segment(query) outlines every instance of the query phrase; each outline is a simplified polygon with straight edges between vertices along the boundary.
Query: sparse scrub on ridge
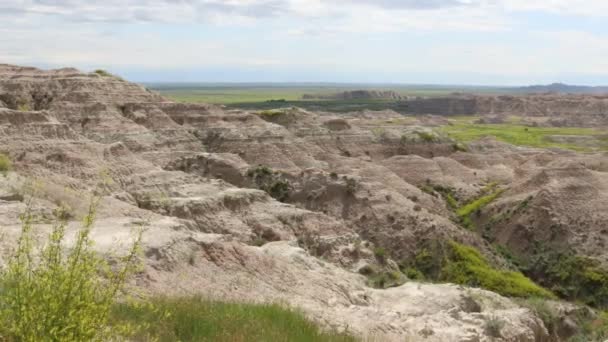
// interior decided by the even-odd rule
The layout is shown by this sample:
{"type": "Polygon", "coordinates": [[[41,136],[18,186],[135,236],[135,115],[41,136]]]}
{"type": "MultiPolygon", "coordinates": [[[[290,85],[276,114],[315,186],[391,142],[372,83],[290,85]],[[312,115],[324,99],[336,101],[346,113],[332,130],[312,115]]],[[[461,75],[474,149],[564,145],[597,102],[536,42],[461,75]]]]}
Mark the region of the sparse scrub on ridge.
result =
{"type": "Polygon", "coordinates": [[[8,260],[5,268],[0,274],[0,334],[10,341],[99,341],[112,339],[129,332],[129,326],[119,325],[109,328],[108,321],[110,311],[130,275],[139,268],[138,257],[141,238],[141,231],[126,255],[118,258],[111,264],[93,250],[90,234],[94,224],[96,205],[93,201],[80,229],[76,234],[73,246],[69,249],[65,248],[66,222],[59,222],[54,226],[45,245],[38,244],[34,237],[33,217],[30,211],[31,204],[22,216],[22,230],[15,250],[8,260]]]}
{"type": "Polygon", "coordinates": [[[102,69],[98,69],[94,71],[94,73],[103,77],[112,77],[113,75],[107,71],[102,69]]]}
{"type": "Polygon", "coordinates": [[[245,304],[216,302],[194,297],[196,298],[153,298],[148,304],[126,303],[115,306],[112,312],[112,321],[118,324],[128,324],[147,327],[137,331],[130,339],[137,341],[145,341],[156,340],[160,342],[168,342],[179,341],[187,342],[212,341],[223,342],[246,341],[282,341],[307,342],[311,341],[328,342],[355,342],[355,338],[347,333],[339,333],[335,331],[323,331],[313,322],[309,320],[300,312],[274,304],[245,304]]]}

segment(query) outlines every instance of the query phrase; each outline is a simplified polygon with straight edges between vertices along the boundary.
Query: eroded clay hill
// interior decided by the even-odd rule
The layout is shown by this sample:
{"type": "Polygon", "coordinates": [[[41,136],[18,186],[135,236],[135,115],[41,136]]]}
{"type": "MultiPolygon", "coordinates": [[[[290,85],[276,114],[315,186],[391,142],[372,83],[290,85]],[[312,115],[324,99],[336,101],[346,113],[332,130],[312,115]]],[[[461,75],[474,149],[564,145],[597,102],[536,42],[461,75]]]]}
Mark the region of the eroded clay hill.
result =
{"type": "MultiPolygon", "coordinates": [[[[542,256],[542,251],[566,251],[608,264],[607,240],[608,200],[608,157],[604,154],[582,154],[519,148],[487,140],[470,145],[467,153],[446,138],[436,135],[429,127],[442,120],[424,118],[406,122],[394,112],[330,116],[294,109],[257,113],[204,105],[178,104],[117,77],[68,69],[46,71],[0,64],[0,151],[11,158],[15,171],[0,179],[0,224],[5,232],[3,251],[9,247],[20,226],[18,216],[25,209],[24,188],[34,182],[39,228],[49,228],[57,206],[69,206],[75,228],[93,193],[102,196],[95,234],[100,251],[118,250],[130,240],[132,228],[143,222],[149,227],[144,236],[145,269],[135,283],[147,292],[173,295],[198,294],[223,300],[276,301],[299,307],[322,324],[385,340],[464,341],[549,341],[572,335],[572,330],[557,336],[531,311],[502,296],[480,289],[408,281],[398,266],[411,264],[421,252],[448,240],[475,247],[496,267],[515,269],[512,260],[497,251],[497,244],[510,251],[511,257],[529,261],[531,269],[542,278],[543,266],[529,260],[542,256]],[[462,206],[500,189],[499,196],[464,219],[456,212],[453,201],[462,206]],[[487,329],[488,322],[497,317],[505,324],[498,337],[487,329]],[[389,281],[406,284],[382,290],[371,286],[380,276],[381,288],[389,281]]],[[[575,330],[568,318],[571,306],[559,304],[567,326],[575,330]]]]}
{"type": "Polygon", "coordinates": [[[559,126],[593,127],[608,125],[608,95],[582,95],[547,93],[544,94],[512,95],[491,96],[487,95],[468,95],[456,94],[446,97],[410,99],[405,102],[408,112],[416,114],[463,115],[499,116],[506,117],[513,115],[520,116],[542,125],[559,126]]]}

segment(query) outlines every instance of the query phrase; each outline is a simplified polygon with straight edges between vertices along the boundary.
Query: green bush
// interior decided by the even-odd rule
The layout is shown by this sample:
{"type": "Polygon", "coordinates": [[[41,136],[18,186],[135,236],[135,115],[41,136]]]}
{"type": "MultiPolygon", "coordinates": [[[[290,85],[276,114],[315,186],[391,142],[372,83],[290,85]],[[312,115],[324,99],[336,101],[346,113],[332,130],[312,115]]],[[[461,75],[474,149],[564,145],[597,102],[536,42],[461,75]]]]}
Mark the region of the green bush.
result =
{"type": "Polygon", "coordinates": [[[416,133],[422,142],[428,143],[432,143],[438,141],[438,140],[437,136],[433,133],[428,132],[424,131],[418,131],[420,132],[416,132],[416,133]]]}
{"type": "Polygon", "coordinates": [[[608,312],[603,312],[593,319],[582,322],[582,328],[580,332],[569,340],[571,342],[579,342],[600,341],[604,341],[608,340],[608,312]]]}
{"type": "Polygon", "coordinates": [[[257,188],[266,192],[272,197],[279,201],[284,202],[288,200],[292,189],[291,185],[287,180],[280,179],[278,172],[275,172],[267,166],[259,165],[258,167],[249,169],[247,173],[247,176],[252,179],[257,188]]]}
{"type": "Polygon", "coordinates": [[[109,77],[113,76],[113,75],[105,70],[102,69],[98,69],[94,71],[94,73],[99,75],[103,77],[109,77]]]}
{"type": "Polygon", "coordinates": [[[157,340],[161,342],[186,341],[198,342],[209,341],[226,342],[243,341],[283,341],[306,342],[312,341],[327,342],[355,342],[355,338],[345,333],[338,333],[334,331],[325,332],[299,312],[276,305],[264,305],[225,303],[208,301],[200,298],[181,298],[177,299],[157,298],[151,300],[151,304],[138,305],[137,303],[116,305],[112,313],[112,320],[117,324],[129,324],[146,327],[138,331],[131,339],[137,341],[157,340]]]}
{"type": "Polygon", "coordinates": [[[549,305],[545,299],[537,298],[530,298],[528,299],[524,299],[517,301],[521,306],[529,308],[536,316],[540,318],[550,334],[555,334],[560,320],[558,313],[552,308],[549,305]]]}
{"type": "Polygon", "coordinates": [[[0,153],[0,173],[4,175],[6,175],[12,168],[12,164],[9,158],[9,157],[4,154],[0,153]]]}
{"type": "Polygon", "coordinates": [[[31,108],[29,104],[27,103],[22,103],[18,105],[17,110],[21,112],[26,112],[31,110],[31,108]]]}
{"type": "Polygon", "coordinates": [[[33,219],[29,209],[22,216],[22,230],[14,253],[8,260],[6,268],[0,273],[0,333],[10,341],[99,341],[115,338],[115,334],[128,333],[126,326],[118,326],[111,330],[108,326],[108,316],[117,296],[130,275],[136,270],[141,234],[125,257],[120,258],[112,266],[93,250],[90,235],[95,216],[95,205],[91,205],[82,227],[77,233],[73,247],[68,251],[64,245],[65,235],[65,222],[55,225],[46,244],[39,247],[35,240],[32,223],[33,219]]]}
{"type": "Polygon", "coordinates": [[[420,281],[425,279],[424,274],[418,270],[412,267],[406,267],[403,271],[403,272],[407,277],[408,279],[413,280],[418,280],[420,281]]]}
{"type": "Polygon", "coordinates": [[[374,255],[380,262],[384,263],[386,260],[386,258],[387,254],[385,249],[381,247],[378,247],[374,249],[374,255]]]}
{"type": "Polygon", "coordinates": [[[488,319],[487,319],[485,323],[485,331],[488,336],[495,338],[501,338],[502,336],[502,330],[505,326],[505,322],[501,319],[497,317],[492,317],[488,319]]]}
{"type": "Polygon", "coordinates": [[[369,286],[380,289],[385,289],[399,286],[405,283],[407,279],[404,276],[401,272],[397,271],[384,271],[373,274],[369,275],[368,284],[369,286]]]}
{"type": "Polygon", "coordinates": [[[557,295],[568,300],[576,300],[581,301],[588,305],[599,308],[608,308],[608,270],[600,265],[598,261],[586,257],[578,256],[573,253],[549,253],[538,256],[532,261],[531,272],[538,279],[546,286],[551,288],[557,295]]]}

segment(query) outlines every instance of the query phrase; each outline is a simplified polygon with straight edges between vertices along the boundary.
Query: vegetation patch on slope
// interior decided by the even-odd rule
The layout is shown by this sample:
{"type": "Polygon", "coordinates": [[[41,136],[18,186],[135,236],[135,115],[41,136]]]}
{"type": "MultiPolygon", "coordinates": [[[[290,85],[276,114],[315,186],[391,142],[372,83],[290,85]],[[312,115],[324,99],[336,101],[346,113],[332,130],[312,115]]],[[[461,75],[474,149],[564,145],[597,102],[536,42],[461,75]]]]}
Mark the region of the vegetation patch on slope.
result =
{"type": "Polygon", "coordinates": [[[412,265],[429,279],[455,283],[468,286],[483,288],[510,297],[527,297],[556,298],[551,292],[541,287],[519,272],[498,269],[492,266],[480,252],[474,248],[451,241],[446,245],[438,244],[429,249],[425,249],[418,253],[412,265]]]}
{"type": "Polygon", "coordinates": [[[257,188],[266,192],[272,197],[279,201],[284,202],[289,198],[292,187],[290,183],[286,180],[280,178],[280,172],[276,172],[267,166],[259,165],[259,166],[248,170],[247,175],[254,183],[257,188]]]}
{"type": "Polygon", "coordinates": [[[493,201],[505,191],[505,189],[495,189],[495,185],[487,188],[486,194],[481,196],[459,208],[456,210],[456,214],[464,227],[468,229],[474,229],[474,225],[470,215],[476,214],[480,214],[482,209],[493,201]]]}
{"type": "Polygon", "coordinates": [[[580,301],[591,306],[604,309],[608,308],[608,270],[601,266],[598,261],[571,253],[548,253],[538,255],[532,260],[531,273],[542,284],[552,289],[556,294],[565,299],[573,301],[580,301]]]}
{"type": "Polygon", "coordinates": [[[141,327],[131,338],[137,341],[144,341],[155,340],[163,342],[182,341],[224,341],[228,342],[239,341],[299,341],[303,342],[314,341],[326,342],[333,341],[357,341],[347,333],[327,332],[322,330],[314,323],[306,318],[299,312],[277,305],[245,304],[214,302],[198,298],[155,298],[148,304],[123,304],[115,306],[111,316],[113,321],[122,324],[130,324],[141,327]]]}

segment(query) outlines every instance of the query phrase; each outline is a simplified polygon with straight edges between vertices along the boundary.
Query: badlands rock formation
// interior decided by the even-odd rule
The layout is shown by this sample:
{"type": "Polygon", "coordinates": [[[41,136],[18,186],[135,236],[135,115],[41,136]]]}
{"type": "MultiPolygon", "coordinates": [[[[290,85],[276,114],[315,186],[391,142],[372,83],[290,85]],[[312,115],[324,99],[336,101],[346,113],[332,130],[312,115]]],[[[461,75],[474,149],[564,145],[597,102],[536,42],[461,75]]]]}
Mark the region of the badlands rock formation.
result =
{"type": "Polygon", "coordinates": [[[581,95],[550,93],[544,94],[514,95],[502,95],[498,96],[484,95],[455,95],[446,97],[410,99],[404,102],[408,113],[417,114],[464,115],[486,115],[506,117],[512,115],[522,116],[532,122],[544,125],[558,126],[596,127],[608,125],[608,95],[604,94],[592,95],[581,95]]]}
{"type": "Polygon", "coordinates": [[[102,195],[94,234],[100,251],[118,251],[131,240],[133,228],[145,222],[148,228],[144,236],[145,267],[135,284],[146,292],[173,295],[199,294],[221,300],[280,302],[300,308],[321,324],[386,341],[555,341],[536,314],[508,299],[487,291],[448,284],[443,285],[411,282],[389,289],[369,288],[367,278],[357,272],[367,266],[397,270],[396,263],[410,259],[429,242],[452,240],[478,248],[496,265],[510,266],[481,234],[461,227],[442,195],[428,190],[428,184],[449,187],[462,200],[475,198],[491,183],[499,184],[507,191],[474,219],[479,227],[529,198],[527,208],[489,228],[487,234],[522,257],[533,253],[534,246],[540,242],[571,249],[580,254],[608,263],[606,224],[607,220],[608,156],[519,148],[487,140],[471,145],[468,153],[457,150],[452,142],[419,125],[400,123],[401,116],[394,113],[374,113],[340,116],[322,115],[297,109],[285,109],[274,114],[225,109],[219,106],[174,103],[155,93],[116,77],[65,69],[47,71],[0,64],[0,151],[12,159],[15,171],[0,179],[0,225],[6,234],[1,249],[6,253],[19,230],[18,214],[25,209],[23,189],[34,183],[34,207],[42,234],[53,219],[53,209],[67,205],[73,217],[71,227],[76,228],[92,194],[102,195]],[[486,323],[497,317],[505,323],[499,336],[492,336],[486,323]],[[380,247],[386,251],[386,261],[373,254],[380,247]]]}

